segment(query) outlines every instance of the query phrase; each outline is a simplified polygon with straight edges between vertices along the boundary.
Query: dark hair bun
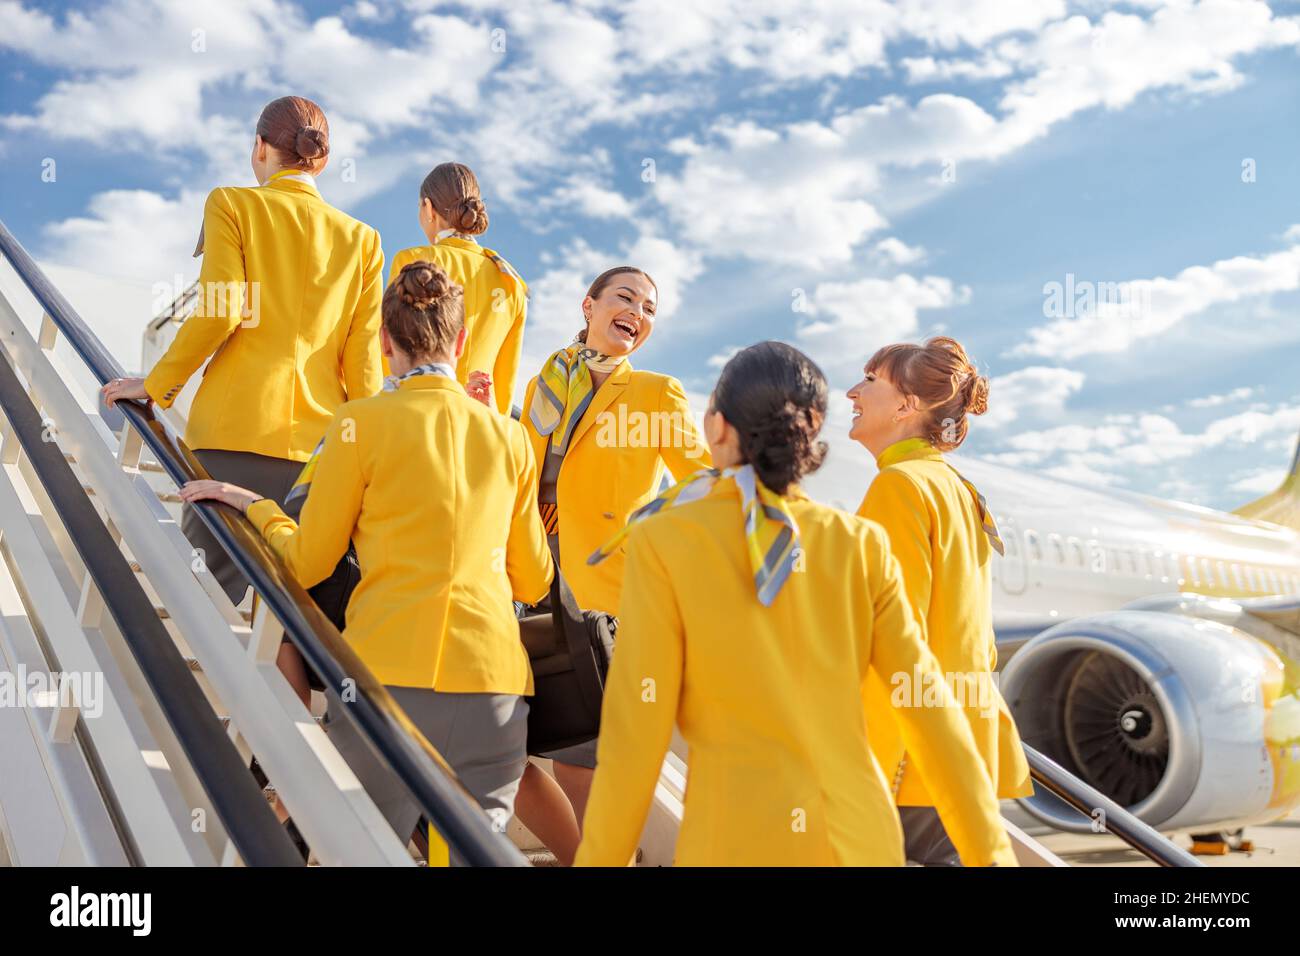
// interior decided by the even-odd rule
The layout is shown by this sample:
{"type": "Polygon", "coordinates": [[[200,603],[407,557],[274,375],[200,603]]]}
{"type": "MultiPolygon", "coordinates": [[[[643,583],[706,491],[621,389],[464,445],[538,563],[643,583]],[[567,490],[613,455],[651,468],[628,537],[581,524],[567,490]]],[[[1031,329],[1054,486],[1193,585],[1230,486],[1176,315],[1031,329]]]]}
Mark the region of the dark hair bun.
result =
{"type": "Polygon", "coordinates": [[[440,268],[426,261],[417,261],[404,266],[398,278],[398,295],[402,302],[417,309],[425,309],[442,299],[462,294],[461,288],[450,280],[446,273],[440,268]]]}
{"type": "Polygon", "coordinates": [[[297,133],[294,146],[294,150],[302,160],[314,160],[328,154],[328,136],[321,130],[311,127],[303,126],[297,133]]]}
{"type": "Polygon", "coordinates": [[[827,383],[821,371],[804,353],[784,343],[768,341],[743,349],[727,362],[714,389],[713,406],[738,432],[741,454],[754,469],[762,483],[777,494],[785,494],[789,487],[821,466],[828,451],[827,443],[817,440],[827,409],[827,383]]]}
{"type": "Polygon", "coordinates": [[[485,205],[478,196],[470,196],[463,200],[456,211],[456,217],[455,226],[458,232],[470,235],[479,235],[488,228],[488,217],[485,205]]]}
{"type": "Polygon", "coordinates": [[[742,448],[764,485],[782,494],[789,486],[820,467],[828,451],[827,443],[816,439],[820,429],[820,416],[814,415],[812,408],[787,401],[781,408],[753,427],[741,439],[742,448]]]}

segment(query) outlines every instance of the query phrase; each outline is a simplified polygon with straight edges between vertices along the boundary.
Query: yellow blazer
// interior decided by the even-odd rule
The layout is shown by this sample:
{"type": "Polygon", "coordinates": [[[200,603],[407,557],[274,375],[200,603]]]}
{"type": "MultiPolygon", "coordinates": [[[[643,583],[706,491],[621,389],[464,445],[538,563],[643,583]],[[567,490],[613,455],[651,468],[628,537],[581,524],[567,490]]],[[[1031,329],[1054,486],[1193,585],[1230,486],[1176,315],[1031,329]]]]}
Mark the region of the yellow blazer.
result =
{"type": "Polygon", "coordinates": [[[805,556],[767,609],[758,603],[743,528],[739,489],[726,477],[701,499],[660,512],[634,526],[626,543],[628,586],[623,593],[618,638],[606,689],[595,774],[576,862],[586,865],[624,866],[636,847],[675,722],[689,746],[689,779],[676,853],[677,865],[903,865],[900,821],[869,743],[877,728],[863,716],[863,683],[869,671],[930,674],[939,683],[939,704],[901,712],[907,743],[921,771],[934,781],[943,822],[966,865],[1015,864],[990,781],[972,741],[969,727],[950,697],[906,603],[898,568],[879,526],[809,500],[796,488],[787,497],[805,556]]]}
{"type": "MultiPolygon", "coordinates": [[[[964,687],[954,689],[962,701],[978,749],[1002,799],[1032,794],[1028,765],[1010,711],[990,678],[996,659],[991,603],[990,543],[982,527],[976,499],[936,449],[926,448],[910,453],[879,471],[857,513],[884,527],[902,570],[907,597],[922,626],[923,634],[945,674],[958,675],[964,687]]],[[[897,688],[875,680],[869,684],[866,699],[869,724],[883,729],[873,736],[873,750],[886,773],[892,775],[904,753],[904,743],[897,729],[890,726],[891,696],[897,688]]],[[[902,806],[934,806],[934,800],[922,777],[905,767],[897,801],[902,806]]]]}
{"type": "Polygon", "coordinates": [[[377,231],[332,207],[307,182],[281,178],[255,188],[229,187],[212,190],[204,208],[204,256],[199,278],[200,304],[144,381],[149,396],[162,407],[169,407],[193,373],[211,356],[191,408],[184,438],[192,448],[246,451],[277,458],[306,461],[336,410],[345,401],[373,395],[382,384],[378,334],[383,286],[383,255],[377,231]]]}
{"type": "MultiPolygon", "coordinates": [[[[573,433],[556,484],[561,567],[580,607],[614,613],[619,605],[625,555],[621,549],[597,566],[587,565],[587,558],[623,526],[630,514],[657,495],[666,467],[677,480],[711,464],[711,455],[692,415],[683,387],[674,377],[647,371],[635,371],[624,361],[599,388],[573,433]]],[[[549,440],[536,432],[528,413],[537,383],[536,377],[526,387],[522,417],[541,471],[549,440]]]]}
{"type": "Polygon", "coordinates": [[[403,381],[396,390],[342,405],[329,426],[298,526],[269,498],[249,506],[249,517],[303,585],[309,587],[328,576],[353,540],[363,575],[347,607],[346,637],[383,684],[451,692],[532,693],[532,676],[511,601],[538,601],[548,590],[554,568],[535,503],[536,466],[520,425],[469,398],[458,383],[444,376],[422,375],[403,381]]]}
{"type": "Polygon", "coordinates": [[[441,266],[464,291],[464,307],[467,336],[465,348],[457,364],[457,377],[463,385],[472,371],[490,372],[493,381],[492,402],[502,414],[510,414],[520,359],[526,315],[526,284],[509,280],[474,240],[450,236],[435,244],[401,250],[392,260],[389,283],[412,261],[431,261],[441,266]]]}

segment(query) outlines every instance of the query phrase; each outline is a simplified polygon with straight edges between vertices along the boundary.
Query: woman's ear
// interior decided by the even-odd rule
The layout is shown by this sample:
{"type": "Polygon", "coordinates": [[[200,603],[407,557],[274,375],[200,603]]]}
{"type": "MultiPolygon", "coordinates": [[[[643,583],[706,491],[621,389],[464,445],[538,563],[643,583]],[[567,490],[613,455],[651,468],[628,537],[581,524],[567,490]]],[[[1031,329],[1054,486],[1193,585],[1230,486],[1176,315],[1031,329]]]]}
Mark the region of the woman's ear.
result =
{"type": "Polygon", "coordinates": [[[254,151],[254,155],[258,163],[263,163],[267,162],[268,144],[258,133],[255,137],[254,151]]]}
{"type": "Polygon", "coordinates": [[[459,360],[464,350],[467,339],[467,327],[463,325],[462,326],[453,345],[452,356],[454,360],[459,360]]]}
{"type": "Polygon", "coordinates": [[[386,327],[381,326],[380,334],[381,344],[381,354],[385,357],[391,359],[393,355],[392,341],[386,327]]]}

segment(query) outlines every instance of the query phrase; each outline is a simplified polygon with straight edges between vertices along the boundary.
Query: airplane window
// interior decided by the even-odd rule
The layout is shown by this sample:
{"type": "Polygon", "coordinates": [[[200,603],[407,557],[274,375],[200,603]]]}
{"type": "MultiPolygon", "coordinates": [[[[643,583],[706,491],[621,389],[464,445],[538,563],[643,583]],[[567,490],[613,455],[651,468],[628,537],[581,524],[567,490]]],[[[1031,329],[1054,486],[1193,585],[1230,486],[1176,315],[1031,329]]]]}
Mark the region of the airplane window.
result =
{"type": "Polygon", "coordinates": [[[1261,590],[1258,583],[1255,568],[1250,565],[1246,565],[1244,569],[1244,575],[1247,589],[1251,591],[1256,591],[1261,590]]]}
{"type": "Polygon", "coordinates": [[[1181,573],[1182,569],[1180,555],[1176,552],[1169,553],[1169,566],[1170,572],[1169,576],[1177,586],[1181,588],[1185,583],[1185,579],[1181,573]]]}
{"type": "Polygon", "coordinates": [[[1051,546],[1051,552],[1052,560],[1057,564],[1064,564],[1065,558],[1063,543],[1060,535],[1054,533],[1049,535],[1049,543],[1051,546]]]}
{"type": "Polygon", "coordinates": [[[1069,538],[1070,550],[1073,562],[1077,566],[1082,568],[1085,564],[1084,552],[1080,542],[1077,538],[1069,538]]]}
{"type": "Polygon", "coordinates": [[[1227,568],[1224,561],[1215,561],[1216,578],[1218,586],[1225,589],[1228,585],[1228,579],[1227,568]]]}
{"type": "Polygon", "coordinates": [[[1244,588],[1244,583],[1239,563],[1233,562],[1230,567],[1233,582],[1238,589],[1244,588]]]}
{"type": "Polygon", "coordinates": [[[1119,553],[1122,559],[1124,571],[1129,574],[1136,574],[1137,570],[1136,561],[1133,552],[1129,549],[1124,549],[1119,553]]]}
{"type": "Polygon", "coordinates": [[[1095,542],[1090,543],[1091,561],[1091,570],[1095,573],[1105,573],[1107,566],[1107,559],[1106,551],[1103,547],[1095,542]]]}
{"type": "Polygon", "coordinates": [[[1282,590],[1277,570],[1273,568],[1267,569],[1269,593],[1280,594],[1282,590]]]}
{"type": "Polygon", "coordinates": [[[1145,548],[1140,548],[1138,554],[1140,573],[1148,580],[1152,578],[1151,561],[1151,557],[1149,551],[1145,548]]]}
{"type": "Polygon", "coordinates": [[[1205,584],[1210,587],[1213,587],[1215,583],[1214,573],[1212,565],[1208,558],[1202,558],[1200,563],[1201,565],[1201,576],[1205,584]]]}
{"type": "Polygon", "coordinates": [[[1189,557],[1188,562],[1188,569],[1192,586],[1199,588],[1201,584],[1200,567],[1198,559],[1194,557],[1189,557]]]}
{"type": "MultiPolygon", "coordinates": [[[[1154,562],[1162,583],[1168,583],[1170,578],[1165,561],[1165,556],[1164,552],[1160,550],[1156,550],[1153,555],[1154,562]]],[[[1176,577],[1176,571],[1174,576],[1176,577]]]]}
{"type": "Polygon", "coordinates": [[[1036,563],[1041,561],[1042,556],[1038,532],[1031,530],[1026,530],[1025,537],[1028,555],[1029,559],[1036,563]]]}

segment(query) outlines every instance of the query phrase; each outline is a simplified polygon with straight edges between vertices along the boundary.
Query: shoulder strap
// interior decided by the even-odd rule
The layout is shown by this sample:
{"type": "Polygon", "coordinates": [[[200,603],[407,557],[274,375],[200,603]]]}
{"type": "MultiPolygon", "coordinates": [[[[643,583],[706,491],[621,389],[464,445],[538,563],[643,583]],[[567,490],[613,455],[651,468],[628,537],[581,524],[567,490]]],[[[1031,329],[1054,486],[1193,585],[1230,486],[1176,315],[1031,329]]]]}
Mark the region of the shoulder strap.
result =
{"type": "Polygon", "coordinates": [[[584,702],[595,717],[599,719],[603,694],[603,680],[596,664],[595,655],[583,615],[569,586],[563,577],[557,563],[550,593],[553,625],[557,639],[566,646],[576,674],[584,702]]]}

